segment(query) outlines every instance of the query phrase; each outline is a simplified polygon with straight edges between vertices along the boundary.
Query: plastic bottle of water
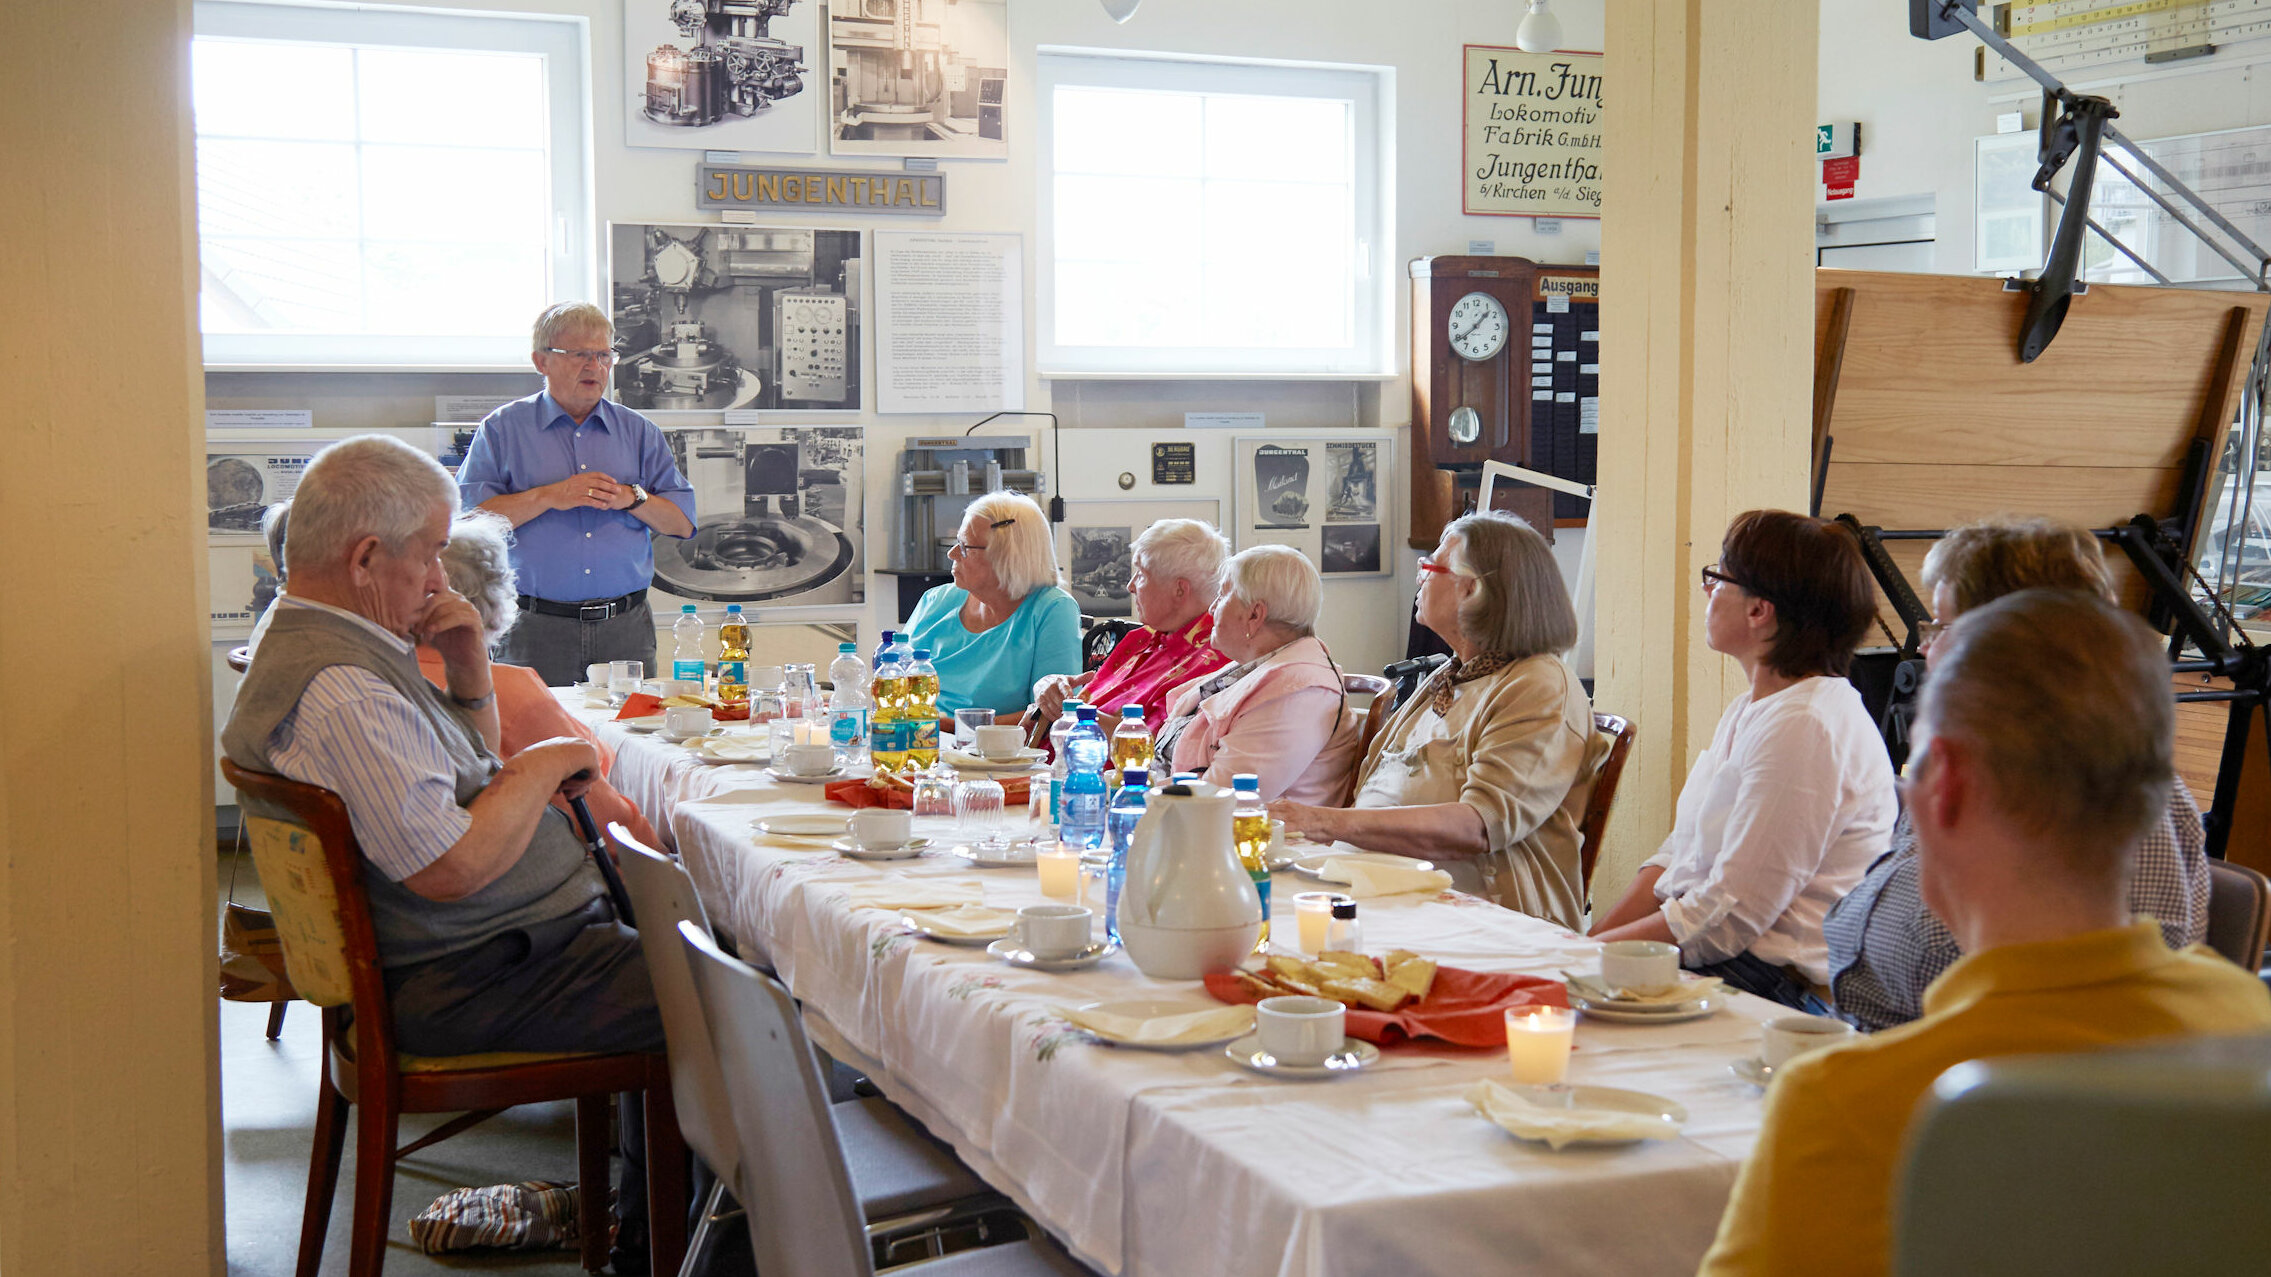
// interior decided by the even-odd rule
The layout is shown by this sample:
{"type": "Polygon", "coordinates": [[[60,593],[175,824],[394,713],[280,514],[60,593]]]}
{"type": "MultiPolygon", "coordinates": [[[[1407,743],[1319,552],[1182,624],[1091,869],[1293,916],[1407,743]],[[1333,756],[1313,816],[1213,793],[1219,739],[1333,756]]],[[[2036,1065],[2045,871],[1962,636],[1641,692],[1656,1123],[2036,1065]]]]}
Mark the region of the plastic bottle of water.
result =
{"type": "Polygon", "coordinates": [[[704,681],[706,666],[706,626],[699,616],[695,604],[684,604],[673,627],[674,643],[671,679],[689,681],[699,684],[704,681]]]}
{"type": "Polygon", "coordinates": [[[1148,803],[1147,771],[1139,767],[1130,767],[1121,771],[1121,786],[1107,813],[1107,832],[1111,857],[1107,871],[1106,927],[1108,939],[1116,944],[1120,939],[1116,915],[1116,904],[1125,879],[1127,858],[1135,827],[1148,803]]]}
{"type": "Polygon", "coordinates": [[[1078,724],[1065,740],[1066,772],[1060,799],[1059,839],[1087,850],[1098,850],[1104,846],[1107,793],[1103,772],[1107,762],[1107,744],[1095,725],[1095,708],[1082,705],[1078,724]]]}
{"type": "Polygon", "coordinates": [[[722,648],[719,665],[717,698],[722,703],[732,704],[746,701],[748,697],[747,662],[749,658],[748,646],[750,638],[749,628],[739,604],[728,605],[726,617],[719,630],[722,648]]]}
{"type": "Polygon", "coordinates": [[[1081,704],[1078,700],[1067,697],[1057,718],[1052,722],[1049,733],[1049,748],[1052,761],[1050,774],[1049,819],[1052,825],[1060,822],[1060,802],[1066,771],[1065,739],[1077,724],[1077,712],[1081,704]]]}
{"type": "Polygon", "coordinates": [[[872,659],[871,669],[879,669],[884,662],[886,654],[898,637],[898,631],[884,630],[881,634],[872,659]]]}
{"type": "Polygon", "coordinates": [[[926,768],[938,763],[940,744],[939,677],[931,661],[930,649],[914,648],[907,676],[908,713],[905,719],[909,762],[913,767],[926,768]]]}
{"type": "Polygon", "coordinates": [[[872,764],[878,772],[897,771],[905,764],[907,754],[901,729],[907,681],[907,662],[901,659],[895,645],[886,645],[879,654],[871,686],[870,751],[872,764]]]}
{"type": "Polygon", "coordinates": [[[871,702],[868,692],[869,666],[860,658],[856,643],[842,643],[828,673],[832,687],[828,701],[829,733],[839,766],[855,767],[866,763],[868,754],[871,702]]]}
{"type": "Polygon", "coordinates": [[[1240,773],[1232,777],[1234,799],[1232,828],[1234,841],[1239,857],[1254,883],[1260,898],[1263,921],[1257,952],[1266,947],[1269,935],[1270,875],[1268,852],[1271,839],[1268,812],[1260,797],[1258,774],[1240,773]]]}

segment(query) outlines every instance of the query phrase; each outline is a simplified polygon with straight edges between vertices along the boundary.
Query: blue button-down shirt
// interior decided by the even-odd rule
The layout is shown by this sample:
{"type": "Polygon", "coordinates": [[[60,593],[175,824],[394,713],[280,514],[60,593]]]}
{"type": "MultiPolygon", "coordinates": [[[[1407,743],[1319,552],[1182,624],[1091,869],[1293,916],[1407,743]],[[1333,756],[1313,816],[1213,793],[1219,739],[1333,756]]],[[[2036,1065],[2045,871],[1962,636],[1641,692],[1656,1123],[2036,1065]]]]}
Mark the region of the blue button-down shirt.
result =
{"type": "MultiPolygon", "coordinates": [[[[604,398],[579,427],[546,391],[497,408],[484,419],[457,475],[463,505],[470,509],[502,494],[522,492],[581,473],[602,473],[619,482],[644,485],[652,499],[670,500],[694,521],[694,493],[678,469],[662,432],[649,418],[604,398]]],[[[654,569],[649,528],[631,512],[583,507],[542,513],[516,529],[512,555],[520,592],[561,603],[614,598],[649,587],[654,569]]]]}

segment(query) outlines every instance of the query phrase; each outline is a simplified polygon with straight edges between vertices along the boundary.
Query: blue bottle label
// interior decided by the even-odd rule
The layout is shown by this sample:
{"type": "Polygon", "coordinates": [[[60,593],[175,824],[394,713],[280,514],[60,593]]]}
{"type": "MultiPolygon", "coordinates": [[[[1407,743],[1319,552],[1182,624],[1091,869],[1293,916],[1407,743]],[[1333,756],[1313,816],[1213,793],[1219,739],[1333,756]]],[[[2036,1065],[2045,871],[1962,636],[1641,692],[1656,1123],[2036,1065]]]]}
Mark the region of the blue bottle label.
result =
{"type": "Polygon", "coordinates": [[[704,678],[704,662],[700,660],[678,660],[673,662],[672,677],[677,680],[700,681],[704,678]]]}
{"type": "Polygon", "coordinates": [[[745,661],[721,661],[718,666],[720,683],[746,684],[745,661]]]}
{"type": "Polygon", "coordinates": [[[867,737],[866,711],[857,709],[832,711],[830,730],[832,744],[839,749],[852,748],[867,737]]]}

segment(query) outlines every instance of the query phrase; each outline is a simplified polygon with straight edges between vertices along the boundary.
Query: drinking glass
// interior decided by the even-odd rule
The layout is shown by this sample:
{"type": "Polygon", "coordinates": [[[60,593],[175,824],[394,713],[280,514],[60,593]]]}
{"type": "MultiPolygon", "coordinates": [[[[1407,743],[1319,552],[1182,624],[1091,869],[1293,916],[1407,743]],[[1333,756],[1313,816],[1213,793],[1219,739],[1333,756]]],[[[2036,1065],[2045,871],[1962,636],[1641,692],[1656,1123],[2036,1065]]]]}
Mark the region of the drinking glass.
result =
{"type": "Polygon", "coordinates": [[[961,836],[985,850],[994,851],[1006,846],[1005,826],[1006,820],[1004,791],[1000,783],[980,774],[965,778],[955,787],[953,799],[956,814],[961,822],[961,836]]]}
{"type": "Polygon", "coordinates": [[[972,707],[957,710],[954,715],[956,723],[955,744],[960,749],[974,752],[976,748],[975,728],[994,725],[997,713],[991,708],[972,707]]]}
{"type": "Polygon", "coordinates": [[[620,705],[631,695],[637,692],[644,676],[643,662],[634,660],[610,662],[608,691],[610,703],[620,705]]]}
{"type": "Polygon", "coordinates": [[[940,767],[932,767],[917,773],[912,782],[912,812],[915,817],[936,816],[952,817],[955,813],[953,775],[951,771],[940,767]]]}

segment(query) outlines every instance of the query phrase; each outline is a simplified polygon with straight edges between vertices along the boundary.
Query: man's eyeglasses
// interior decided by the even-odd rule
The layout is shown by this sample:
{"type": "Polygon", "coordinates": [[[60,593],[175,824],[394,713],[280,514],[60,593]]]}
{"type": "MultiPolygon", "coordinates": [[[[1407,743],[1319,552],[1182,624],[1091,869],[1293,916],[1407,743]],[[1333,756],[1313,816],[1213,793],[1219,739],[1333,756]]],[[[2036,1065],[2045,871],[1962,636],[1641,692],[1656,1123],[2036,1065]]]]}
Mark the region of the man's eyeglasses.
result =
{"type": "MultiPolygon", "coordinates": [[[[972,552],[982,550],[987,547],[972,545],[958,538],[949,549],[948,554],[952,557],[963,557],[972,552]]],[[[996,531],[1015,525],[1015,519],[1004,519],[992,522],[988,525],[990,530],[996,531]]]]}
{"type": "Polygon", "coordinates": [[[618,359],[618,354],[611,349],[601,350],[578,350],[550,347],[544,347],[542,353],[548,353],[578,362],[595,362],[603,366],[613,365],[618,359]]]}

